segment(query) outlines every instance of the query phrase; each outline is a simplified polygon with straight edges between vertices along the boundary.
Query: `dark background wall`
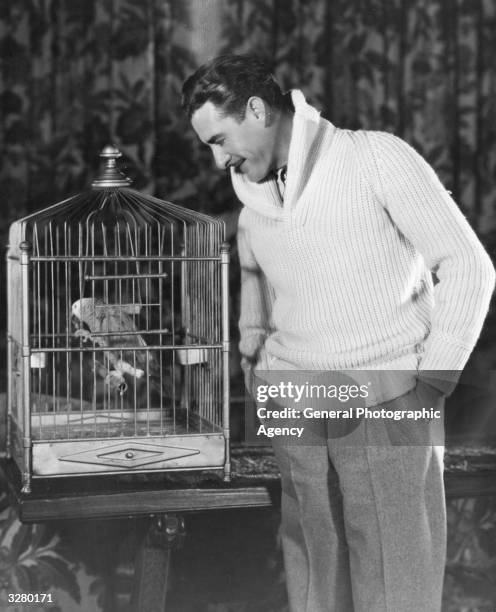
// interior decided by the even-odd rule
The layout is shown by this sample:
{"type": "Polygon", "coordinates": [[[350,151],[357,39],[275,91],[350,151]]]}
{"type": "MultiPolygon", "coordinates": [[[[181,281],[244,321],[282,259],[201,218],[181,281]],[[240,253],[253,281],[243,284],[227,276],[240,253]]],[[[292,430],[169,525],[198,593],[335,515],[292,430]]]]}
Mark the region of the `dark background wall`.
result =
{"type": "MultiPolygon", "coordinates": [[[[6,247],[9,222],[87,188],[98,169],[98,153],[111,141],[123,151],[123,165],[139,190],[225,218],[233,246],[238,208],[226,177],[214,171],[209,152],[201,148],[179,109],[181,83],[200,63],[220,52],[256,51],[270,62],[285,88],[300,87],[322,114],[340,127],[390,130],[405,138],[433,165],[494,258],[496,246],[496,2],[488,0],[0,0],[0,244],[6,247]]],[[[141,529],[140,525],[21,526],[5,496],[0,494],[0,608],[5,604],[6,588],[34,590],[45,584],[59,592],[60,609],[67,610],[125,610],[132,567],[133,534],[141,529]]],[[[240,515],[205,520],[210,525],[220,523],[214,540],[206,538],[200,548],[186,547],[175,579],[184,591],[176,590],[177,610],[258,610],[260,592],[264,592],[265,610],[284,610],[284,585],[276,534],[277,515],[271,514],[262,519],[240,515]],[[212,584],[196,608],[185,603],[202,579],[212,584]],[[199,568],[194,574],[191,554],[199,568]],[[227,594],[224,585],[236,585],[227,594]]],[[[469,610],[484,612],[494,608],[496,586],[492,577],[496,555],[496,501],[492,498],[453,500],[449,506],[450,535],[445,611],[469,610]]],[[[471,362],[485,372],[496,367],[496,316],[491,313],[471,362]]],[[[235,334],[237,265],[233,265],[233,330],[235,334]]],[[[0,331],[5,329],[5,289],[0,293],[0,331]]],[[[494,402],[489,399],[484,418],[476,429],[489,429],[487,415],[494,402]]],[[[470,429],[474,423],[464,410],[462,428],[470,429]]],[[[5,271],[1,266],[0,283],[5,288],[5,271]]],[[[237,359],[233,358],[233,376],[237,376],[237,359]]],[[[0,333],[1,355],[5,335],[0,333]]]]}
{"type": "Polygon", "coordinates": [[[3,0],[0,12],[1,193],[9,219],[53,202],[86,186],[95,170],[99,149],[111,139],[124,150],[137,187],[215,213],[227,206],[223,192],[218,193],[219,176],[213,176],[208,155],[201,153],[179,110],[179,93],[183,79],[202,61],[220,52],[256,51],[267,59],[286,88],[300,86],[324,115],[341,127],[385,129],[404,137],[432,163],[478,230],[486,235],[495,228],[496,126],[496,5],[490,0],[182,0],[3,0]]]}

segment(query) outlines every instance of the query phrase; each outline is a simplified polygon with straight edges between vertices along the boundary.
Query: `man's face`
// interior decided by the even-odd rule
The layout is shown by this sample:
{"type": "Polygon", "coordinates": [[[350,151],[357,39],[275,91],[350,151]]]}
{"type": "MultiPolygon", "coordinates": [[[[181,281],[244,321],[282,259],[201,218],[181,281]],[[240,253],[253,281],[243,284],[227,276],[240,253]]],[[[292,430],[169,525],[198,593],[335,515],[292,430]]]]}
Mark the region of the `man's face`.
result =
{"type": "Polygon", "coordinates": [[[243,174],[252,182],[258,182],[264,179],[274,167],[275,147],[275,132],[273,126],[266,121],[266,108],[264,102],[259,98],[251,98],[248,102],[245,117],[240,123],[234,116],[224,116],[219,108],[208,101],[194,113],[191,120],[192,126],[202,142],[210,146],[218,169],[234,168],[235,172],[243,174]]]}

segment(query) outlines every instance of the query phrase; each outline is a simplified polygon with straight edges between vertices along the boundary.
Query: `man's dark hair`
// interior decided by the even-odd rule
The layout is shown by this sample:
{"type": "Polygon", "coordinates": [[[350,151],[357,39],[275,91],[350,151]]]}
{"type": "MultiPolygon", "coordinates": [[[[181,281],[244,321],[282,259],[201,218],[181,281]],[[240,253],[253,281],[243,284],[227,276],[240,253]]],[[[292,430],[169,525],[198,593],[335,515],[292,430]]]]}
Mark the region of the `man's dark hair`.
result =
{"type": "Polygon", "coordinates": [[[257,96],[263,99],[272,108],[282,110],[290,108],[289,96],[284,96],[269,67],[260,59],[252,55],[222,55],[203,65],[184,82],[182,90],[182,106],[189,119],[204,104],[208,101],[220,108],[225,116],[232,116],[241,122],[244,118],[248,99],[252,96],[257,96]]]}

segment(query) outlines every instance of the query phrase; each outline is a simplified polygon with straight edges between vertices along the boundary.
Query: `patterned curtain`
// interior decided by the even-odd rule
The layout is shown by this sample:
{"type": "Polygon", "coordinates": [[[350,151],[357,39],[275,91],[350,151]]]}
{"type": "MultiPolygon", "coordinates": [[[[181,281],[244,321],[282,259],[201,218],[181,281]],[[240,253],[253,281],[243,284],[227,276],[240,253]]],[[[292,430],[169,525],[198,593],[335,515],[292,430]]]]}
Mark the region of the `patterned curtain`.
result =
{"type": "Polygon", "coordinates": [[[477,229],[485,236],[496,226],[496,68],[493,57],[496,46],[496,4],[489,0],[193,0],[3,0],[0,9],[0,141],[1,153],[0,188],[6,220],[54,202],[87,186],[97,167],[99,150],[111,140],[121,148],[136,187],[214,213],[232,205],[232,195],[213,170],[208,153],[199,148],[179,109],[181,82],[200,62],[218,52],[256,51],[266,57],[286,88],[300,87],[327,118],[342,127],[384,129],[401,135],[427,157],[477,229]]]}
{"type": "MultiPolygon", "coordinates": [[[[180,109],[181,83],[199,64],[218,53],[255,51],[269,61],[285,89],[298,86],[322,113],[339,127],[389,130],[402,136],[430,161],[490,250],[496,250],[496,70],[493,57],[496,46],[496,4],[489,0],[139,0],[2,0],[0,7],[0,192],[5,223],[0,226],[0,242],[6,245],[8,224],[15,218],[54,203],[87,187],[97,171],[100,150],[111,141],[122,150],[124,170],[133,178],[135,188],[210,214],[223,214],[231,236],[235,233],[237,204],[225,174],[214,171],[209,151],[198,143],[180,109]]],[[[234,297],[237,278],[233,267],[234,297]]],[[[0,281],[5,283],[3,266],[0,281]]]]}
{"type": "Polygon", "coordinates": [[[490,0],[301,0],[234,0],[227,3],[222,16],[224,23],[222,51],[262,49],[287,88],[301,86],[326,117],[340,127],[377,129],[391,131],[404,138],[431,162],[477,229],[483,233],[495,225],[496,191],[494,180],[496,173],[496,66],[493,59],[496,46],[496,4],[490,0]]]}
{"type": "MultiPolygon", "coordinates": [[[[285,88],[298,87],[338,127],[389,130],[403,137],[430,161],[494,256],[496,249],[496,9],[495,0],[0,0],[0,193],[3,222],[0,226],[0,244],[6,245],[9,222],[87,188],[98,169],[98,152],[111,141],[123,151],[123,163],[136,188],[211,214],[225,215],[232,236],[237,206],[225,175],[214,172],[209,152],[200,146],[179,109],[181,83],[200,63],[218,53],[254,51],[267,58],[285,88]]],[[[129,549],[118,522],[112,527],[70,526],[55,536],[51,528],[21,526],[5,495],[0,493],[1,608],[9,610],[6,593],[58,588],[67,604],[51,608],[90,610],[117,610],[118,585],[128,587],[130,555],[119,548],[122,540],[129,549]],[[120,559],[118,581],[111,578],[115,559],[120,559]]],[[[451,500],[449,507],[450,543],[447,571],[446,611],[489,610],[496,597],[494,581],[489,579],[495,567],[496,502],[495,498],[451,500]]],[[[274,597],[285,597],[280,559],[273,550],[268,558],[272,564],[274,597]]],[[[211,603],[209,610],[248,609],[242,593],[235,605],[211,603]]],[[[494,363],[495,321],[486,328],[486,342],[494,363]]],[[[4,290],[0,299],[0,329],[5,326],[4,290]]],[[[266,600],[265,610],[281,610],[285,607],[266,600]]],[[[0,352],[5,356],[4,335],[0,333],[0,352]]],[[[0,281],[5,287],[5,271],[0,266],[0,281]]],[[[0,369],[0,390],[6,386],[0,369]]],[[[268,575],[262,563],[264,584],[268,575]]],[[[190,575],[191,561],[183,575],[190,575]]]]}

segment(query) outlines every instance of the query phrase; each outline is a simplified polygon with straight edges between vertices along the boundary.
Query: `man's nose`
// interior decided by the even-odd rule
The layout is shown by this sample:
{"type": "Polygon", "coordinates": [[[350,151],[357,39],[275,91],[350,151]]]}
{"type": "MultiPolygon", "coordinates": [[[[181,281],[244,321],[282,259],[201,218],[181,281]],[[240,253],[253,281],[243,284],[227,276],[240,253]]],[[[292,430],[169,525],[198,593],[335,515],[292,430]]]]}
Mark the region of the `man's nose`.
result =
{"type": "Polygon", "coordinates": [[[217,167],[222,170],[226,169],[230,161],[231,157],[228,153],[225,152],[220,149],[214,149],[213,153],[215,162],[217,167]]]}

